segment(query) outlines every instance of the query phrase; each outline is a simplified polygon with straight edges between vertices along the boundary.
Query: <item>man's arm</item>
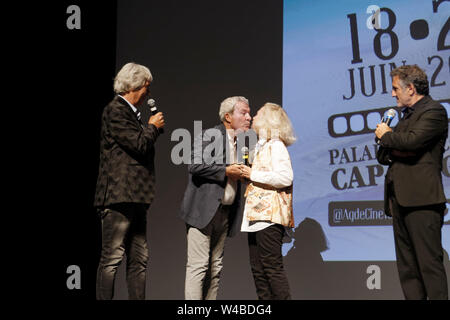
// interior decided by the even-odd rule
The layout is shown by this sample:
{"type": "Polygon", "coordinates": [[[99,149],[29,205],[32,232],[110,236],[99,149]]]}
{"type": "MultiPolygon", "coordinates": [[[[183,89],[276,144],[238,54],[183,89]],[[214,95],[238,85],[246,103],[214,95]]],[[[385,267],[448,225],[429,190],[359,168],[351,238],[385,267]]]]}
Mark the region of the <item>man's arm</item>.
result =
{"type": "Polygon", "coordinates": [[[143,128],[130,119],[125,112],[117,108],[113,107],[105,111],[107,112],[106,126],[113,139],[117,142],[120,147],[135,154],[146,155],[150,149],[150,146],[155,143],[157,138],[159,135],[157,128],[153,125],[151,125],[147,128],[143,128]]]}
{"type": "Polygon", "coordinates": [[[404,152],[418,152],[427,148],[431,145],[436,142],[436,139],[442,136],[446,129],[448,121],[445,109],[443,108],[434,108],[424,112],[418,120],[405,132],[387,132],[381,136],[380,143],[382,147],[404,152]]]}
{"type": "Polygon", "coordinates": [[[227,176],[234,180],[238,180],[241,172],[238,165],[231,165],[227,166],[227,163],[223,163],[223,136],[219,129],[210,129],[194,138],[194,143],[191,152],[191,164],[187,166],[189,171],[192,175],[220,182],[224,182],[227,176]],[[218,148],[221,152],[215,155],[215,159],[213,158],[209,159],[209,161],[205,161],[203,152],[207,146],[211,144],[212,136],[216,137],[213,143],[218,143],[218,148]],[[203,146],[200,149],[199,146],[203,146]]]}
{"type": "Polygon", "coordinates": [[[389,165],[392,161],[390,155],[390,150],[387,149],[381,146],[380,146],[378,150],[377,151],[376,157],[379,163],[383,165],[389,165]]]}

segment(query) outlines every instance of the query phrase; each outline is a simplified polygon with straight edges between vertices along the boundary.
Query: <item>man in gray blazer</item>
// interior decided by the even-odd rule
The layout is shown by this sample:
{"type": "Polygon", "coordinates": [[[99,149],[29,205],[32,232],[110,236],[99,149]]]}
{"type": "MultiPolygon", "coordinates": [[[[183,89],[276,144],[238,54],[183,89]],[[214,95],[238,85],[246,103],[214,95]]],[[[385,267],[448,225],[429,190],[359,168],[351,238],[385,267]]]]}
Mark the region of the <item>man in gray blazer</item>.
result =
{"type": "Polygon", "coordinates": [[[243,204],[241,197],[241,165],[237,164],[236,137],[238,133],[246,131],[250,128],[251,120],[249,104],[247,98],[236,96],[225,99],[221,104],[219,114],[222,124],[210,129],[203,131],[201,135],[195,137],[191,161],[188,167],[189,171],[189,179],[180,211],[180,217],[187,224],[187,258],[185,288],[185,298],[189,300],[216,300],[218,290],[222,265],[225,241],[226,237],[235,235],[241,224],[243,204]],[[210,148],[211,144],[215,146],[214,151],[210,148]]]}
{"type": "Polygon", "coordinates": [[[385,180],[385,212],[393,217],[394,236],[398,271],[405,299],[448,299],[447,279],[443,262],[443,253],[441,232],[446,200],[441,176],[444,148],[448,133],[448,116],[445,108],[430,97],[427,76],[417,65],[409,65],[396,68],[391,72],[392,82],[392,96],[396,98],[398,107],[402,107],[403,116],[394,131],[384,123],[378,124],[375,133],[379,141],[380,147],[376,157],[381,164],[389,165],[385,180]]]}

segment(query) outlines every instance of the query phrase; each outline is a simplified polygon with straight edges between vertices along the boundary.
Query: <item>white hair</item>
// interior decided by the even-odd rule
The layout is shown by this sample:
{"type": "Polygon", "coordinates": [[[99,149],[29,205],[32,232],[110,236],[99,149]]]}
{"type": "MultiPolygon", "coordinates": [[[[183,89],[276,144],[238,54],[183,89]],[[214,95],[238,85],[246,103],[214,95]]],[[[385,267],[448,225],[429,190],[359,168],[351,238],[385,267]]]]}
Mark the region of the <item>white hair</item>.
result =
{"type": "Polygon", "coordinates": [[[232,114],[234,111],[235,105],[239,102],[243,102],[248,105],[249,105],[249,100],[242,96],[235,96],[233,97],[229,97],[222,101],[221,106],[220,104],[219,116],[221,121],[225,121],[225,114],[230,113],[228,114],[232,114]]]}
{"type": "Polygon", "coordinates": [[[286,112],[280,105],[273,103],[268,102],[263,105],[260,109],[258,116],[253,122],[253,127],[257,133],[259,137],[263,137],[269,140],[273,138],[277,138],[283,142],[287,146],[293,144],[297,139],[291,122],[286,112]]]}
{"type": "Polygon", "coordinates": [[[149,69],[144,66],[131,62],[126,64],[125,64],[117,74],[114,80],[114,92],[117,94],[122,94],[130,92],[140,88],[145,85],[146,81],[152,82],[153,78],[149,69]]]}

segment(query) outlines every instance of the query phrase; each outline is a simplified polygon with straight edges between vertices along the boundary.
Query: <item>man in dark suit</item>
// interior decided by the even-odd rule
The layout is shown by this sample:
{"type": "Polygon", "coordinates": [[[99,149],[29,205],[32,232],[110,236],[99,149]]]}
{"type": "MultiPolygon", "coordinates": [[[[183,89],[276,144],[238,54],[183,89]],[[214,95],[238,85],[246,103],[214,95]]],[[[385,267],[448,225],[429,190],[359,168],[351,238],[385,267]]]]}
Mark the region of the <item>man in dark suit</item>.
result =
{"type": "Polygon", "coordinates": [[[429,96],[427,75],[416,65],[398,67],[391,72],[392,82],[392,96],[397,99],[397,105],[402,108],[403,116],[394,131],[384,123],[378,124],[375,133],[380,145],[376,158],[382,165],[390,165],[385,178],[385,212],[393,217],[393,225],[398,272],[405,299],[448,299],[447,279],[443,263],[443,252],[441,236],[446,199],[443,188],[441,171],[445,143],[448,133],[448,117],[445,108],[429,96]]]}
{"type": "Polygon", "coordinates": [[[140,113],[136,107],[149,93],[149,86],[152,80],[152,76],[149,69],[144,66],[133,63],[127,63],[118,73],[114,81],[114,90],[117,95],[105,108],[102,115],[102,122],[100,148],[100,163],[94,205],[100,213],[102,226],[102,247],[100,260],[97,272],[97,300],[109,300],[113,298],[115,277],[117,268],[121,262],[125,253],[127,254],[127,278],[129,298],[141,300],[145,299],[145,285],[148,254],[146,235],[146,212],[154,198],[155,190],[154,157],[155,151],[154,145],[159,134],[158,129],[164,127],[164,119],[162,113],[157,113],[149,119],[147,127],[140,122],[140,113]]]}
{"type": "Polygon", "coordinates": [[[185,298],[189,300],[215,300],[218,291],[225,241],[226,237],[235,235],[241,226],[243,202],[240,179],[242,174],[241,167],[238,163],[235,138],[240,131],[247,131],[250,127],[251,118],[248,100],[243,97],[231,97],[224,100],[221,104],[219,114],[222,123],[214,128],[206,130],[200,135],[195,137],[191,163],[188,167],[189,171],[189,178],[181,208],[180,215],[187,225],[187,258],[185,288],[185,298]],[[205,148],[212,143],[217,147],[213,150],[205,148]]]}

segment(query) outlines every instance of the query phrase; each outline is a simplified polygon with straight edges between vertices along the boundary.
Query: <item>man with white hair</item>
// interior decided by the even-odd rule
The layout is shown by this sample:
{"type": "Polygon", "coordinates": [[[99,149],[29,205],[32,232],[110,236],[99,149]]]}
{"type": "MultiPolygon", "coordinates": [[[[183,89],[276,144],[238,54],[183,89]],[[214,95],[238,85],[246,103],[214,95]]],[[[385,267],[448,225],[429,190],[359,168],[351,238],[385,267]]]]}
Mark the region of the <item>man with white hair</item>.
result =
{"type": "Polygon", "coordinates": [[[100,260],[97,272],[96,294],[98,300],[111,300],[113,296],[116,271],[126,253],[127,257],[127,276],[129,299],[136,300],[145,300],[146,269],[148,257],[148,252],[146,236],[146,215],[155,193],[155,180],[154,167],[155,143],[159,135],[159,129],[164,126],[164,118],[161,112],[150,117],[147,124],[143,124],[140,120],[140,113],[136,107],[149,95],[149,86],[153,78],[147,67],[133,63],[126,63],[118,73],[114,81],[114,90],[117,95],[104,109],[102,116],[99,171],[94,204],[101,216],[102,228],[102,247],[100,260]]]}
{"type": "Polygon", "coordinates": [[[241,170],[236,157],[236,145],[235,138],[238,133],[246,131],[250,128],[251,119],[248,99],[237,96],[225,99],[221,104],[219,114],[222,124],[204,131],[195,138],[194,146],[199,145],[203,147],[199,150],[193,147],[191,163],[188,167],[189,171],[189,179],[182,204],[180,214],[187,227],[187,257],[185,287],[185,299],[190,300],[215,300],[217,296],[226,237],[235,235],[239,230],[241,219],[243,204],[241,197],[241,170]],[[220,141],[213,140],[220,145],[221,149],[208,155],[203,153],[205,146],[211,142],[213,136],[220,141]]]}

